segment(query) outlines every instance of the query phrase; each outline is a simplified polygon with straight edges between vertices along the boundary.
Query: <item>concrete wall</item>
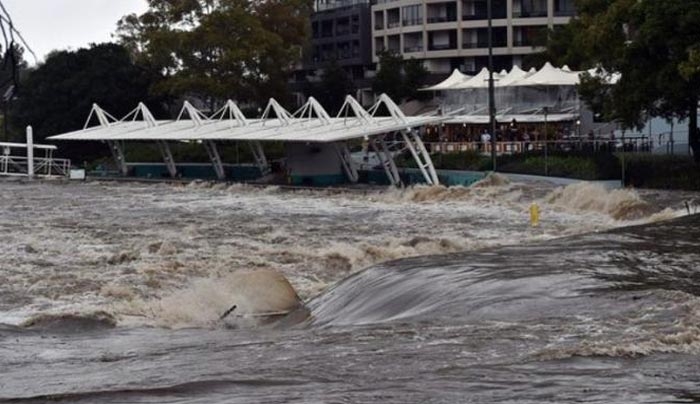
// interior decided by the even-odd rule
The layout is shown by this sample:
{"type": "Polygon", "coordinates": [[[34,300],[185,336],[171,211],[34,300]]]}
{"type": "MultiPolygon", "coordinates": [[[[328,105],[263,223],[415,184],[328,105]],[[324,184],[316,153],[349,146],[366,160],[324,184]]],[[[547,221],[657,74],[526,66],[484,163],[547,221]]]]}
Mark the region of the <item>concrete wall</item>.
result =
{"type": "Polygon", "coordinates": [[[287,158],[287,169],[289,173],[291,183],[299,185],[330,185],[345,182],[345,177],[340,160],[332,144],[324,144],[288,143],[284,145],[287,158]]]}

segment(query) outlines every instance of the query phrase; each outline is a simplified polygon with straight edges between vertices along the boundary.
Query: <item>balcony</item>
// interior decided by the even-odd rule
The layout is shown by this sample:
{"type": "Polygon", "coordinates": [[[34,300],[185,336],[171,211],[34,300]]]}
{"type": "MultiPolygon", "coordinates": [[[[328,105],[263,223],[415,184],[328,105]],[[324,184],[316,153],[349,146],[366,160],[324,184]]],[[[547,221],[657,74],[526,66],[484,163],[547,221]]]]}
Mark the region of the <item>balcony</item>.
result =
{"type": "Polygon", "coordinates": [[[389,29],[396,28],[401,26],[401,22],[398,20],[396,21],[389,21],[387,24],[387,29],[389,29]]]}
{"type": "MultiPolygon", "coordinates": [[[[462,44],[462,48],[465,49],[471,49],[488,48],[488,41],[486,40],[480,40],[476,41],[471,41],[465,42],[462,44]]],[[[495,45],[494,43],[494,47],[496,47],[495,45]]]]}
{"type": "Polygon", "coordinates": [[[456,44],[430,44],[429,46],[429,50],[432,51],[450,50],[454,50],[457,49],[456,44]]]}
{"type": "Polygon", "coordinates": [[[410,26],[421,25],[423,24],[423,20],[421,19],[404,19],[402,22],[403,26],[410,26]]]}
{"type": "Polygon", "coordinates": [[[554,12],[554,16],[557,17],[572,17],[576,15],[576,10],[572,9],[567,9],[569,10],[555,10],[554,12]]]}
{"type": "Polygon", "coordinates": [[[422,52],[423,50],[423,46],[421,45],[415,45],[413,46],[408,46],[404,47],[404,53],[409,53],[422,52]]]}
{"type": "Polygon", "coordinates": [[[513,11],[513,18],[536,18],[547,17],[548,15],[547,11],[545,10],[523,10],[519,11],[513,11]]]}
{"type": "Polygon", "coordinates": [[[438,23],[452,22],[456,21],[456,16],[436,16],[434,17],[429,17],[428,16],[427,21],[429,24],[438,23]]]}
{"type": "Polygon", "coordinates": [[[514,39],[513,47],[532,47],[534,43],[532,39],[528,38],[522,38],[520,39],[514,39]]]}

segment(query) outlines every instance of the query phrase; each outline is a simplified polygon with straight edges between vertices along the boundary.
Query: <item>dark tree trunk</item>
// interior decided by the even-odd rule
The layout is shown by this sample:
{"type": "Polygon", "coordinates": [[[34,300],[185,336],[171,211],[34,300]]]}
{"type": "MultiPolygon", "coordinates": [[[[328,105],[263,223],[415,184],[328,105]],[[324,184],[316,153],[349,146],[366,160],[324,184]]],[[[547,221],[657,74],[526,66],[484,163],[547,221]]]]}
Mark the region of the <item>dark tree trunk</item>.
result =
{"type": "Polygon", "coordinates": [[[689,145],[691,149],[696,163],[700,164],[700,134],[698,128],[698,113],[697,115],[698,98],[694,97],[691,102],[690,108],[689,121],[689,131],[688,135],[689,145]]]}

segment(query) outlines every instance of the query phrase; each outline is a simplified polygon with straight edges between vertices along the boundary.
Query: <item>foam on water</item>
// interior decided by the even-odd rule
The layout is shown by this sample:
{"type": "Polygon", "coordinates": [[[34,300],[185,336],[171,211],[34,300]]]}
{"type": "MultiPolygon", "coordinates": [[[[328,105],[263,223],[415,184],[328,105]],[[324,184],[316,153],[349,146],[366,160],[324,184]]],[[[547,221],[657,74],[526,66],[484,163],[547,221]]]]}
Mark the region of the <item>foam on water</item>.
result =
{"type": "Polygon", "coordinates": [[[305,301],[347,276],[375,263],[406,257],[477,250],[481,248],[548,239],[680,215],[678,208],[659,213],[647,212],[646,203],[632,190],[609,191],[584,183],[557,189],[545,184],[514,184],[495,174],[471,188],[416,186],[401,190],[392,189],[357,192],[330,190],[286,191],[276,187],[260,188],[243,185],[222,186],[196,181],[187,185],[86,183],[7,183],[0,207],[0,229],[6,234],[0,284],[0,322],[18,323],[36,313],[89,313],[106,309],[120,319],[135,314],[157,325],[207,325],[230,302],[227,278],[240,270],[267,269],[283,272],[305,301]],[[528,225],[528,207],[534,200],[543,204],[541,227],[534,229],[528,225]],[[169,311],[179,298],[191,302],[179,312],[169,311]]]}

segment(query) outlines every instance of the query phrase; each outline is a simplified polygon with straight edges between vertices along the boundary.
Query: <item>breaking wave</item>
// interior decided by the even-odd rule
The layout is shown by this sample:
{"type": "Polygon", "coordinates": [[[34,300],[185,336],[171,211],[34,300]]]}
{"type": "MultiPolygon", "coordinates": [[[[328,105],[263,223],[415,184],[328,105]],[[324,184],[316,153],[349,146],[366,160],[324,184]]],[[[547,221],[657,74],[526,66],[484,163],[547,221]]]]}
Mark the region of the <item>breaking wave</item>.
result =
{"type": "Polygon", "coordinates": [[[248,272],[238,272],[223,278],[200,279],[186,287],[172,292],[161,298],[151,299],[137,299],[130,302],[115,305],[114,309],[122,316],[130,317],[129,323],[138,324],[155,324],[162,327],[171,328],[200,327],[214,327],[228,325],[255,325],[261,316],[286,314],[301,307],[302,303],[296,292],[283,275],[272,271],[252,271],[248,272]]]}
{"type": "Polygon", "coordinates": [[[110,329],[116,327],[117,321],[113,315],[103,311],[88,313],[61,313],[57,314],[47,313],[43,313],[32,317],[21,324],[22,328],[33,330],[56,333],[67,333],[76,334],[86,332],[110,329]]]}
{"type": "Polygon", "coordinates": [[[610,190],[598,184],[582,182],[555,189],[545,198],[545,202],[555,206],[582,211],[604,213],[617,220],[628,220],[637,219],[654,213],[652,206],[641,198],[636,191],[629,189],[618,189],[610,190]]]}

